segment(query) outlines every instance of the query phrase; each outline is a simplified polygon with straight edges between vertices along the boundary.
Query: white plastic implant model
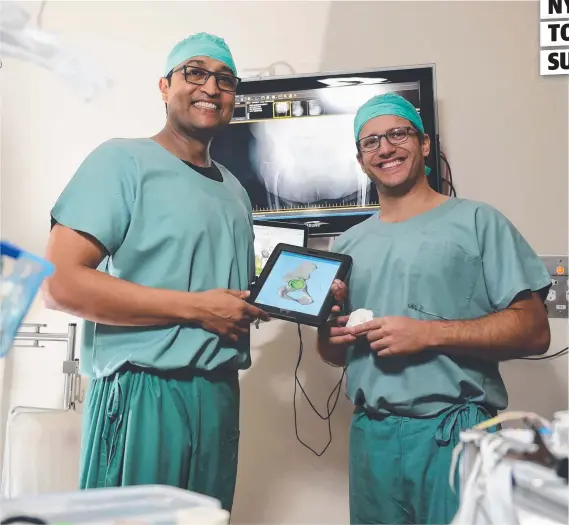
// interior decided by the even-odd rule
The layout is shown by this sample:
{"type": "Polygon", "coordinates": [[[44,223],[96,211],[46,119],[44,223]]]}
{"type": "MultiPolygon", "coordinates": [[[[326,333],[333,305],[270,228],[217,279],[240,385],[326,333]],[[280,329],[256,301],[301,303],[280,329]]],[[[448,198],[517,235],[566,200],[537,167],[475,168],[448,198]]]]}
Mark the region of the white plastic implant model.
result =
{"type": "Polygon", "coordinates": [[[347,327],[351,327],[359,325],[372,320],[374,317],[372,310],[362,309],[357,309],[350,314],[348,321],[346,325],[347,327]]]}

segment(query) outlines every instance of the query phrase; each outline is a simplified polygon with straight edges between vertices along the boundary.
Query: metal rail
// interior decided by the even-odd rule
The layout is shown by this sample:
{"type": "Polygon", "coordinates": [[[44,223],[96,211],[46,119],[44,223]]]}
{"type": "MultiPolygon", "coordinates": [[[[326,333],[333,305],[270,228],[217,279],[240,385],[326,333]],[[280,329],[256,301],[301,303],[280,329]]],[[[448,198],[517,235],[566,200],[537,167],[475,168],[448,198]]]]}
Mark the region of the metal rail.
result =
{"type": "Polygon", "coordinates": [[[14,337],[14,341],[31,341],[32,345],[14,345],[17,346],[40,347],[39,342],[43,341],[50,342],[67,342],[67,348],[66,359],[63,363],[62,371],[65,376],[64,409],[74,409],[76,403],[82,402],[81,393],[81,377],[79,373],[79,361],[75,356],[76,334],[77,325],[74,323],[69,323],[67,333],[42,333],[41,329],[46,327],[46,324],[34,323],[23,323],[20,328],[30,328],[32,331],[18,331],[14,337]]]}

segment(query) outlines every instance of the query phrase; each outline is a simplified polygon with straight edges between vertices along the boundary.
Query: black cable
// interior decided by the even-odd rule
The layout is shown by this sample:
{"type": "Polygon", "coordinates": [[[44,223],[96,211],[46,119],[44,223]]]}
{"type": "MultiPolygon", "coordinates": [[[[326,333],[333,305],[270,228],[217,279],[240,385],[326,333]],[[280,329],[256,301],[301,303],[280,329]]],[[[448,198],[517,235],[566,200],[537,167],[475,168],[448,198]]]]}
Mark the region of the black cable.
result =
{"type": "Polygon", "coordinates": [[[448,172],[448,179],[447,181],[451,189],[451,191],[455,191],[454,186],[454,182],[452,172],[452,170],[450,166],[450,163],[445,153],[441,151],[440,154],[442,159],[446,166],[446,168],[448,172]]]}
{"type": "Polygon", "coordinates": [[[569,347],[565,347],[565,348],[553,354],[548,355],[540,357],[521,357],[516,359],[525,360],[536,360],[534,361],[552,359],[560,356],[565,355],[568,353],[569,347]]]}
{"type": "Polygon", "coordinates": [[[345,373],[345,367],[343,369],[341,378],[332,391],[327,401],[327,413],[325,416],[319,413],[319,412],[309,398],[298,378],[298,372],[303,353],[303,343],[300,323],[297,327],[299,339],[299,353],[297,363],[295,369],[295,382],[293,398],[293,403],[295,430],[297,440],[304,446],[313,452],[318,457],[322,456],[332,442],[331,417],[337,405],[340,393],[342,383],[345,373]],[[328,422],[328,428],[329,440],[321,452],[317,452],[303,441],[299,436],[298,430],[296,402],[297,384],[301,390],[314,412],[323,420],[328,422]],[[336,392],[336,398],[332,407],[330,409],[330,402],[335,392],[336,392]]]}
{"type": "MultiPolygon", "coordinates": [[[[331,417],[337,405],[339,399],[340,391],[346,369],[343,368],[341,377],[329,396],[327,402],[327,414],[323,415],[318,411],[308,396],[298,378],[298,372],[302,358],[303,352],[303,344],[301,328],[300,324],[296,324],[299,338],[299,353],[297,363],[295,369],[295,381],[293,397],[293,404],[295,431],[297,439],[300,443],[319,457],[323,455],[328,448],[332,441],[331,417]],[[328,422],[328,434],[329,438],[327,443],[321,451],[317,452],[300,438],[298,431],[296,400],[297,386],[298,386],[311,407],[317,416],[323,420],[328,422]],[[330,402],[335,392],[336,397],[331,408],[330,402]]],[[[553,354],[540,357],[528,357],[516,358],[522,360],[532,360],[536,361],[543,360],[552,359],[568,353],[569,347],[565,348],[553,354]]]]}
{"type": "Polygon", "coordinates": [[[448,160],[445,154],[441,152],[440,157],[443,161],[446,167],[448,174],[448,178],[443,178],[444,182],[448,185],[449,189],[449,196],[457,197],[457,195],[453,180],[452,171],[448,160]]]}
{"type": "Polygon", "coordinates": [[[448,195],[456,197],[456,190],[454,184],[452,173],[449,162],[445,155],[441,151],[441,158],[445,165],[447,176],[442,179],[447,184],[448,188],[448,195]]]}
{"type": "Polygon", "coordinates": [[[452,194],[450,187],[451,183],[449,179],[448,169],[448,165],[444,164],[445,159],[442,150],[439,155],[441,162],[441,193],[448,195],[452,194]]]}
{"type": "Polygon", "coordinates": [[[40,518],[29,516],[20,515],[18,516],[12,516],[4,519],[0,521],[0,525],[10,525],[20,523],[25,523],[33,525],[47,525],[46,521],[40,518]]]}

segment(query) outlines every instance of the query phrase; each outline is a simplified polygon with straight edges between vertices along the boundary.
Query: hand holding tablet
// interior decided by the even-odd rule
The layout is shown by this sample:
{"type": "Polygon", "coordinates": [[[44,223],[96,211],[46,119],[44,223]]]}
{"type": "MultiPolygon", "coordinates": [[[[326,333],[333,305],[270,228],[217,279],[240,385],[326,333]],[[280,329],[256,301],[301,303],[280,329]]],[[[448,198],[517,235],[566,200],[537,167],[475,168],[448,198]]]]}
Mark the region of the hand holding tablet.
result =
{"type": "Polygon", "coordinates": [[[335,304],[335,299],[331,289],[335,280],[343,281],[351,268],[352,260],[350,256],[280,243],[276,246],[251,292],[249,302],[268,313],[272,317],[312,326],[321,326],[326,322],[335,304]]]}

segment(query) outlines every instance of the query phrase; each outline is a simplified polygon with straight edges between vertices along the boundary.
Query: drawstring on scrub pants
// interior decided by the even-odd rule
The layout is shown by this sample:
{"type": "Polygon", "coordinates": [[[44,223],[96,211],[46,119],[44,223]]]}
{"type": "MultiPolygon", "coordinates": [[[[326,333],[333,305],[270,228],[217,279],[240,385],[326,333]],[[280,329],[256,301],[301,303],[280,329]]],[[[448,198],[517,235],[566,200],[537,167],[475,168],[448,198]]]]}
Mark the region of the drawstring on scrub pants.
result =
{"type": "MultiPolygon", "coordinates": [[[[438,446],[446,446],[450,443],[454,433],[455,428],[460,416],[467,415],[467,421],[473,421],[472,426],[474,426],[477,422],[477,417],[480,412],[489,419],[493,416],[484,407],[469,400],[466,400],[463,404],[455,406],[449,409],[438,427],[435,436],[438,446]]],[[[466,428],[461,428],[461,430],[466,430],[466,428]]]]}

